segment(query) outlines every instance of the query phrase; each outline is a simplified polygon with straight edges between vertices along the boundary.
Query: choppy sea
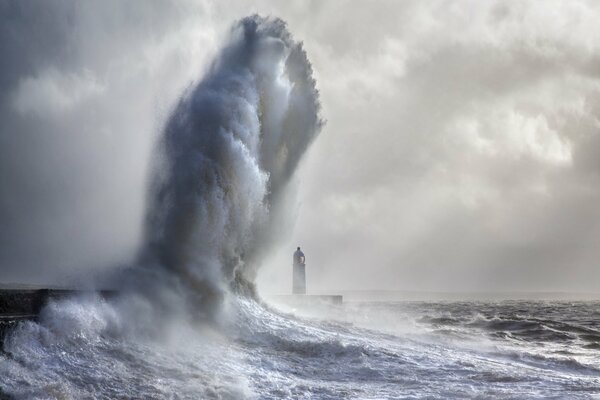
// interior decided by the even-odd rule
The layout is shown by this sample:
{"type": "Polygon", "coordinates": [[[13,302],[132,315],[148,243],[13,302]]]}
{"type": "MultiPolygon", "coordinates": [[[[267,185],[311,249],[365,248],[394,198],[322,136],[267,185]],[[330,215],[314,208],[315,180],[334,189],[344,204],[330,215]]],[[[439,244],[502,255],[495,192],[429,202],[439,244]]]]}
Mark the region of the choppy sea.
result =
{"type": "Polygon", "coordinates": [[[150,333],[138,317],[124,318],[123,313],[100,298],[90,297],[53,303],[45,309],[39,321],[20,323],[6,338],[0,357],[0,397],[24,399],[600,399],[600,302],[511,301],[485,302],[352,302],[299,309],[232,297],[219,319],[211,324],[174,319],[154,321],[150,333]]]}

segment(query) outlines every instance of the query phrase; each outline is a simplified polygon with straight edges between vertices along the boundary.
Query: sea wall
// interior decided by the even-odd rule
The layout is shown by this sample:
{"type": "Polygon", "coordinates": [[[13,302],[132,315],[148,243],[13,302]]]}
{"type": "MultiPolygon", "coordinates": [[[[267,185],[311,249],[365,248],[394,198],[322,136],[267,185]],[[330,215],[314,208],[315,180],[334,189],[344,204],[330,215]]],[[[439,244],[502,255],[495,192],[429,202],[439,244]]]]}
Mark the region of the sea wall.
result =
{"type": "MultiPolygon", "coordinates": [[[[82,290],[58,288],[0,288],[0,351],[6,334],[17,322],[25,320],[36,320],[41,310],[48,301],[55,299],[59,299],[82,293],[82,290]]],[[[104,297],[109,297],[115,294],[115,291],[105,290],[98,292],[104,297]]]]}

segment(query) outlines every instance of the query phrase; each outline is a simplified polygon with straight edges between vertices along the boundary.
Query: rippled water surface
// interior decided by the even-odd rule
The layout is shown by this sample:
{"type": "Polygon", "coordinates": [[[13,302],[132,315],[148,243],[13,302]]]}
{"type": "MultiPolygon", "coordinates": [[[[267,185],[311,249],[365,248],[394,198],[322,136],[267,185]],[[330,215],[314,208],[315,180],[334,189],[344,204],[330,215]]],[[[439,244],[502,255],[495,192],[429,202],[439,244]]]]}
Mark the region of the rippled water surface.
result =
{"type": "Polygon", "coordinates": [[[276,307],[234,298],[220,322],[211,326],[174,320],[158,334],[144,334],[143,328],[130,329],[112,305],[96,299],[82,305],[79,299],[56,304],[46,310],[39,323],[23,322],[7,338],[0,360],[0,382],[4,396],[11,398],[175,398],[236,398],[399,399],[497,398],[504,399],[600,399],[600,302],[393,302],[349,303],[340,306],[326,305],[297,308],[276,307]]]}

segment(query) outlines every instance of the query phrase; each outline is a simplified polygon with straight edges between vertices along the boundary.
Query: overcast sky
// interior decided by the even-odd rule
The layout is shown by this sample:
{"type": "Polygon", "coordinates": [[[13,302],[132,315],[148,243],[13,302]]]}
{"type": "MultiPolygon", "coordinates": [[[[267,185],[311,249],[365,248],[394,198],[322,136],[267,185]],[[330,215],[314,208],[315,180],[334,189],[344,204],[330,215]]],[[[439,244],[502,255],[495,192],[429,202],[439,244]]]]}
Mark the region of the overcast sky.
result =
{"type": "Polygon", "coordinates": [[[309,289],[502,290],[600,291],[600,4],[596,1],[325,1],[247,2],[163,1],[33,2],[0,0],[0,281],[59,280],[129,262],[139,245],[150,154],[159,133],[180,92],[200,77],[234,20],[252,13],[282,17],[296,38],[302,41],[313,64],[327,124],[310,151],[299,174],[299,203],[292,213],[297,222],[291,239],[265,264],[258,281],[264,291],[288,291],[293,249],[300,244],[306,253],[309,289]]]}

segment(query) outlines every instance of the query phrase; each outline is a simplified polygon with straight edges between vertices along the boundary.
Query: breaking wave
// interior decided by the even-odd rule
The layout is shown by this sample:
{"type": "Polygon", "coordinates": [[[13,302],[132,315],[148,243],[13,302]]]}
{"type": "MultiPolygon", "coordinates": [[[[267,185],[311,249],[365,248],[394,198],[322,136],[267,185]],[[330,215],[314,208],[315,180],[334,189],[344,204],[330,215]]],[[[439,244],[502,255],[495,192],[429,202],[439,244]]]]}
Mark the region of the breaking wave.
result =
{"type": "Polygon", "coordinates": [[[158,149],[149,196],[142,264],[175,274],[185,288],[192,289],[195,304],[201,303],[210,308],[217,306],[229,288],[253,292],[252,283],[262,255],[270,248],[276,227],[285,226],[286,189],[303,155],[320,130],[323,122],[319,115],[320,105],[311,66],[301,44],[293,39],[282,20],[251,15],[235,24],[225,45],[202,80],[184,93],[166,124],[158,149]]]}

